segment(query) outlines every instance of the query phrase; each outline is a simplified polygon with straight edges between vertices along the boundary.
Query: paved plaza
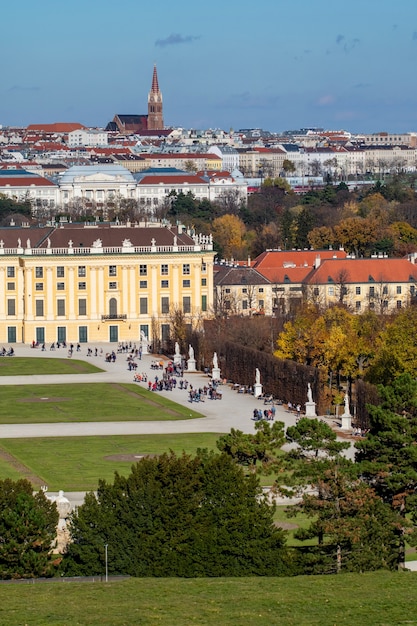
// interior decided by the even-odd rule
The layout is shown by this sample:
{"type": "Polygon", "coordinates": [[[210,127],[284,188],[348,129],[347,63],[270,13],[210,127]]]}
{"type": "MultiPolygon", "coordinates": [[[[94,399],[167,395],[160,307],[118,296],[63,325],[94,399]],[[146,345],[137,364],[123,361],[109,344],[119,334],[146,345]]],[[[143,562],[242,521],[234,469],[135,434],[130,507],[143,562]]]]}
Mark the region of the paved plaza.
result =
{"type": "MultiPolygon", "coordinates": [[[[204,415],[202,419],[166,421],[93,422],[89,423],[7,424],[0,425],[0,438],[85,436],[98,435],[127,435],[206,432],[225,433],[235,428],[247,433],[254,432],[253,412],[255,408],[264,410],[263,400],[259,400],[248,394],[240,394],[228,385],[221,385],[222,400],[212,400],[208,398],[203,402],[190,404],[188,391],[176,388],[171,391],[154,391],[178,403],[190,407],[204,415]]],[[[106,371],[99,373],[60,375],[0,376],[0,385],[45,384],[115,383],[133,383],[134,372],[128,370],[127,353],[117,353],[115,363],[106,362],[104,354],[118,347],[111,344],[103,344],[91,345],[83,344],[80,352],[74,352],[72,358],[90,362],[106,371]],[[98,356],[86,356],[89,346],[94,352],[98,348],[98,356]]],[[[15,350],[16,357],[67,358],[68,350],[63,348],[53,351],[16,345],[15,350]]],[[[166,366],[169,362],[168,358],[159,355],[145,354],[141,360],[137,359],[137,373],[146,373],[149,380],[154,380],[155,376],[162,377],[162,370],[151,369],[152,362],[163,360],[166,366]]],[[[201,372],[190,373],[184,372],[184,378],[195,388],[202,388],[209,383],[210,378],[201,372]]],[[[295,424],[296,418],[295,414],[289,412],[282,406],[276,406],[275,420],[283,421],[286,426],[295,424]]],[[[146,387],[146,383],[134,383],[146,387]]]]}

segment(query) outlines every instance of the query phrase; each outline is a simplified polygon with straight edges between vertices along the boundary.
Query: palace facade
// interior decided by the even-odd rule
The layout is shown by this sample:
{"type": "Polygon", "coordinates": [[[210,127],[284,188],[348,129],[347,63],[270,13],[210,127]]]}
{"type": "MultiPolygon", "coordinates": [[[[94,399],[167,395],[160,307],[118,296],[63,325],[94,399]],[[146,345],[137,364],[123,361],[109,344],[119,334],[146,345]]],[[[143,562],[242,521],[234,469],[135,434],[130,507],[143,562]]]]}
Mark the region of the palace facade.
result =
{"type": "Polygon", "coordinates": [[[155,340],[164,341],[169,340],[171,327],[170,320],[174,311],[182,310],[186,323],[195,324],[213,309],[213,261],[214,255],[211,236],[194,235],[182,227],[159,223],[127,224],[89,224],[85,223],[33,228],[0,228],[0,343],[39,343],[68,342],[72,343],[138,341],[144,336],[151,342],[155,340]]]}

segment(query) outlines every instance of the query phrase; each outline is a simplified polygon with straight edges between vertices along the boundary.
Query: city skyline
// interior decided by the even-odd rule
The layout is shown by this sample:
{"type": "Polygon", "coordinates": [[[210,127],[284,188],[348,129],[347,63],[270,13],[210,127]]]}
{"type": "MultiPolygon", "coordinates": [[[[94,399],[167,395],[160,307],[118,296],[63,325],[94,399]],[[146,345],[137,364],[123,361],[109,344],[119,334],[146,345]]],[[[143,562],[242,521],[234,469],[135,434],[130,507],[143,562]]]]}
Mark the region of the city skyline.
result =
{"type": "Polygon", "coordinates": [[[74,0],[70,3],[45,0],[40,4],[22,0],[17,4],[8,4],[2,11],[4,28],[0,48],[4,60],[0,90],[0,124],[4,126],[25,126],[32,123],[79,122],[84,125],[104,127],[115,114],[146,114],[148,93],[155,62],[163,95],[165,125],[189,128],[262,128],[275,132],[303,127],[343,128],[355,132],[406,132],[417,130],[416,88],[413,73],[417,49],[417,6],[414,0],[402,0],[400,7],[387,0],[364,3],[352,0],[349,4],[327,0],[299,0],[297,6],[266,0],[261,0],[254,5],[235,1],[198,6],[189,0],[183,0],[180,7],[165,0],[150,7],[134,0],[120,0],[116,5],[108,0],[74,0]]]}

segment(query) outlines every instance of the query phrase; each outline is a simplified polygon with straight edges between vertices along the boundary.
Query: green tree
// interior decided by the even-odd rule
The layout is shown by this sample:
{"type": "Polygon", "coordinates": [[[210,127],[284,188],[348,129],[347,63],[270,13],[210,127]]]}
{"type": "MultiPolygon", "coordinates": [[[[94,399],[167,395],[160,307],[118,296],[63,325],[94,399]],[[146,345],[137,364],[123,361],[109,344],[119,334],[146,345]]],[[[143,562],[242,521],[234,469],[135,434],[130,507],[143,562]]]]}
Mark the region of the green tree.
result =
{"type": "Polygon", "coordinates": [[[31,204],[29,199],[21,201],[17,201],[10,198],[0,193],[0,219],[3,219],[12,214],[20,213],[21,214],[30,217],[32,213],[32,209],[31,204]]]}
{"type": "Polygon", "coordinates": [[[320,452],[325,453],[332,456],[339,453],[344,449],[348,449],[350,445],[349,443],[337,441],[336,434],[327,423],[320,420],[302,417],[296,425],[288,427],[286,434],[287,440],[298,445],[301,454],[304,455],[312,453],[317,458],[320,452]]]}
{"type": "Polygon", "coordinates": [[[246,434],[239,430],[234,429],[228,434],[221,436],[217,442],[217,446],[220,451],[224,452],[241,464],[246,465],[256,465],[257,461],[265,464],[272,461],[275,457],[276,451],[280,449],[285,441],[283,422],[275,422],[271,425],[269,422],[261,421],[255,424],[255,433],[246,434]]]}
{"type": "Polygon", "coordinates": [[[252,472],[247,477],[243,470],[230,456],[199,451],[197,456],[167,454],[154,458],[145,458],[132,467],[132,473],[126,478],[116,474],[113,485],[100,480],[97,496],[90,494],[84,503],[73,516],[71,524],[72,541],[65,559],[66,571],[73,574],[97,574],[104,572],[104,545],[108,544],[108,564],[110,573],[124,573],[136,576],[232,576],[278,574],[286,571],[284,541],[284,533],[273,525],[273,509],[262,496],[262,491],[257,478],[252,472]]]}
{"type": "Polygon", "coordinates": [[[58,521],[58,512],[55,504],[49,501],[42,491],[33,495],[33,489],[31,483],[26,480],[19,480],[15,482],[9,479],[0,481],[0,579],[28,578],[53,575],[54,567],[51,560],[52,545],[55,538],[58,521]]]}
{"type": "Polygon", "coordinates": [[[417,504],[415,495],[417,488],[417,381],[410,374],[406,373],[395,378],[391,385],[378,386],[381,402],[379,406],[369,405],[370,427],[367,437],[356,443],[356,460],[362,477],[393,510],[399,512],[403,519],[401,529],[402,540],[399,547],[398,562],[403,564],[405,535],[409,531],[406,516],[409,512],[417,522],[417,504]]]}
{"type": "Polygon", "coordinates": [[[285,173],[285,175],[293,174],[296,170],[295,164],[291,160],[287,159],[284,159],[283,163],[282,168],[285,173]]]}
{"type": "Polygon", "coordinates": [[[323,465],[317,481],[315,493],[304,494],[301,502],[293,509],[292,514],[302,512],[313,519],[309,527],[298,530],[294,535],[301,540],[318,538],[319,548],[310,552],[309,565],[313,573],[338,573],[342,571],[364,571],[395,568],[398,545],[398,534],[399,516],[386,505],[373,489],[357,478],[353,478],[349,462],[341,463],[339,459],[323,465]]]}

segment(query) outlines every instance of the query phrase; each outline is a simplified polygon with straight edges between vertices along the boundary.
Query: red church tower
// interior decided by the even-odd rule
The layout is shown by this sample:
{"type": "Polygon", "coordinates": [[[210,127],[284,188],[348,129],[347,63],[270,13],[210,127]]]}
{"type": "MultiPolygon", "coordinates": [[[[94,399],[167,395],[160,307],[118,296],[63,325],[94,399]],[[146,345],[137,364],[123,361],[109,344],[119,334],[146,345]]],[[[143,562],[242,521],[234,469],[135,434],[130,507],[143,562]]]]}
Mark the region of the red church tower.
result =
{"type": "Polygon", "coordinates": [[[160,130],[164,129],[163,114],[162,94],[159,88],[156,65],[155,64],[153,72],[152,86],[148,96],[148,113],[147,126],[148,130],[160,130]]]}

